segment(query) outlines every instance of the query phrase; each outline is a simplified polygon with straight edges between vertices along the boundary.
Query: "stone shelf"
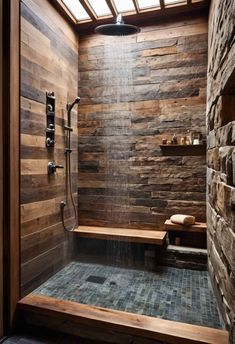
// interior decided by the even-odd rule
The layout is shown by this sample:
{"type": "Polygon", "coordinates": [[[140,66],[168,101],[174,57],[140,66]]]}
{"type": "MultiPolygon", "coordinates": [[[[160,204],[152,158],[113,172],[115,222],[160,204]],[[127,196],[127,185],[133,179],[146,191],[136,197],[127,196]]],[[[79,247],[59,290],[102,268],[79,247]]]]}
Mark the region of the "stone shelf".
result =
{"type": "Polygon", "coordinates": [[[191,145],[170,144],[169,144],[164,144],[166,145],[160,145],[163,155],[174,156],[182,156],[187,155],[189,156],[206,155],[206,146],[205,144],[191,145]]]}

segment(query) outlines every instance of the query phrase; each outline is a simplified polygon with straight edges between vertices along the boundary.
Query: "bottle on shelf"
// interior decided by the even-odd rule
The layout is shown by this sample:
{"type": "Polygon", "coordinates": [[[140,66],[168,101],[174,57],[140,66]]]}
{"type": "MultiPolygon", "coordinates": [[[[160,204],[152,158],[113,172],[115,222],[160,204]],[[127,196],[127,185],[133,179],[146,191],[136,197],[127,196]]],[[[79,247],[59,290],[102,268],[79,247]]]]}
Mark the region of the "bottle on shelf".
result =
{"type": "Polygon", "coordinates": [[[188,130],[187,129],[186,142],[187,146],[188,145],[192,144],[191,135],[190,131],[188,130]]]}
{"type": "Polygon", "coordinates": [[[172,144],[177,144],[178,143],[177,138],[175,132],[172,138],[172,144]]]}

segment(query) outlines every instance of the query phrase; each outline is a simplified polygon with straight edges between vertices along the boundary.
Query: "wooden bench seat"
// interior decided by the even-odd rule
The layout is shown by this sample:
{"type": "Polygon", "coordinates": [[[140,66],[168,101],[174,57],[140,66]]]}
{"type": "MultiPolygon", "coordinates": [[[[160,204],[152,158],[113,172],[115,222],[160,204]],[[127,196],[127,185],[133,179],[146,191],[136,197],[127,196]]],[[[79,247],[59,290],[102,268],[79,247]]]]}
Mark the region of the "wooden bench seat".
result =
{"type": "Polygon", "coordinates": [[[186,225],[176,224],[172,222],[170,221],[172,220],[166,220],[164,226],[165,224],[165,230],[168,231],[177,231],[194,232],[199,232],[203,233],[206,232],[207,228],[207,227],[206,223],[198,222],[197,222],[193,225],[186,225]]]}
{"type": "Polygon", "coordinates": [[[167,232],[163,231],[143,230],[137,229],[115,228],[108,227],[86,226],[80,226],[74,230],[74,233],[81,237],[108,240],[124,241],[128,242],[141,243],[146,243],[150,244],[163,245],[165,241],[167,232]]]}

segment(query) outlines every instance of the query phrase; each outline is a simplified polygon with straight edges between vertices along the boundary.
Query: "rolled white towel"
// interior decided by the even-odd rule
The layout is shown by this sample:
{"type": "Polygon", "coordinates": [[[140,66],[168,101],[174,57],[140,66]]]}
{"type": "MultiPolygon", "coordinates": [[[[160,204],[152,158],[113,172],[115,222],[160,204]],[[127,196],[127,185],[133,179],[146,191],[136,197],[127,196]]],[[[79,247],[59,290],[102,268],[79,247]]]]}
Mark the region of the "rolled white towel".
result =
{"type": "Polygon", "coordinates": [[[170,219],[171,221],[172,222],[176,224],[188,225],[192,225],[195,224],[195,217],[190,215],[176,214],[174,215],[172,215],[170,219]]]}

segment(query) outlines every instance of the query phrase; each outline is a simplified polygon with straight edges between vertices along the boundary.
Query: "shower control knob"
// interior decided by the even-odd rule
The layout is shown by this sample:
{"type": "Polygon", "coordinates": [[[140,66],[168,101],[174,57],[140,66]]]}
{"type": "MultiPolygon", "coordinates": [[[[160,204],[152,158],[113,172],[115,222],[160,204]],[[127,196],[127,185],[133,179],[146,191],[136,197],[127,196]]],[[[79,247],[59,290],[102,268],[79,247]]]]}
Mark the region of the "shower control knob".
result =
{"type": "Polygon", "coordinates": [[[46,140],[46,146],[49,147],[53,147],[55,143],[56,142],[52,139],[48,137],[46,140]]]}
{"type": "Polygon", "coordinates": [[[57,165],[53,162],[49,162],[48,165],[48,174],[52,174],[55,173],[57,168],[64,168],[64,166],[62,165],[57,165]]]}

